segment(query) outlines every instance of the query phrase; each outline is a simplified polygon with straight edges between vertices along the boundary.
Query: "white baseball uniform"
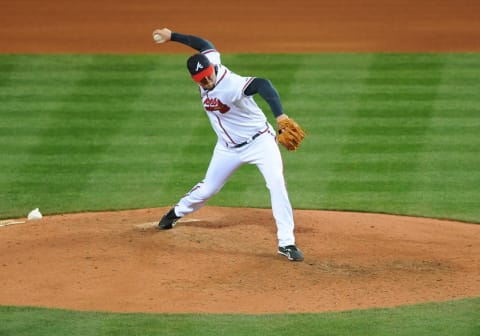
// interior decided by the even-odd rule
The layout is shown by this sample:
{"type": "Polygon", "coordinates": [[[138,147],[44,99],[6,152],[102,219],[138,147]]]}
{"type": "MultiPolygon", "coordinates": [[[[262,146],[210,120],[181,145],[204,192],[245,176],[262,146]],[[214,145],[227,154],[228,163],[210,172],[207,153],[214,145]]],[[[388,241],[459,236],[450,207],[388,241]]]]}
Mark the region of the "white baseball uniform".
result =
{"type": "Polygon", "coordinates": [[[222,188],[232,174],[244,163],[255,164],[263,175],[270,193],[273,214],[277,227],[277,235],[279,246],[295,245],[293,213],[285,183],[283,172],[283,163],[280,151],[275,138],[275,129],[269,124],[265,115],[251,96],[244,95],[244,90],[255,77],[244,77],[237,75],[221,64],[221,59],[218,51],[211,49],[203,52],[217,68],[216,84],[212,90],[205,90],[199,85],[201,101],[212,126],[218,137],[214,152],[204,179],[192,188],[190,192],[183,197],[175,207],[175,212],[177,216],[181,217],[191,213],[203,206],[206,202],[222,188]]]}

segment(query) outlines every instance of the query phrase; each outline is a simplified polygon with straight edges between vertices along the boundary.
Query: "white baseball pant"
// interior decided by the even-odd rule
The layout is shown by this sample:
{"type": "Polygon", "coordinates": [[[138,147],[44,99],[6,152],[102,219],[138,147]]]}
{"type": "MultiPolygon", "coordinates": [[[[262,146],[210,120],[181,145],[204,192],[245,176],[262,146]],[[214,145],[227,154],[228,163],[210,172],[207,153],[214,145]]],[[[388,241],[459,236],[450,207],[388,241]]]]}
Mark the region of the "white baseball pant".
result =
{"type": "Polygon", "coordinates": [[[283,173],[283,163],[280,151],[275,139],[275,134],[270,124],[269,130],[248,144],[239,148],[229,148],[224,144],[219,142],[216,146],[204,179],[200,182],[187,194],[183,197],[175,207],[176,216],[182,217],[199,209],[213,196],[220,191],[232,174],[244,163],[255,164],[259,169],[265,179],[266,185],[270,192],[272,211],[277,227],[277,236],[279,246],[295,245],[293,211],[290,203],[283,173]]]}

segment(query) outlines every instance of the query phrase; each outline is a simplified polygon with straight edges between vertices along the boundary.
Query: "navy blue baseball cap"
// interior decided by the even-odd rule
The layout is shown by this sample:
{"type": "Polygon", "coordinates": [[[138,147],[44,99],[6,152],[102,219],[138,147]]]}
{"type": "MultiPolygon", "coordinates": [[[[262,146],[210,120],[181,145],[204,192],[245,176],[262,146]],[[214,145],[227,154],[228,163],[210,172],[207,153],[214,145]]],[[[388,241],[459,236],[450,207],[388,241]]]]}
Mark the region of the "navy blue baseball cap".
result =
{"type": "Polygon", "coordinates": [[[214,66],[205,55],[201,53],[196,54],[191,56],[187,61],[187,67],[192,77],[195,82],[200,82],[204,78],[211,75],[214,71],[214,66]]]}

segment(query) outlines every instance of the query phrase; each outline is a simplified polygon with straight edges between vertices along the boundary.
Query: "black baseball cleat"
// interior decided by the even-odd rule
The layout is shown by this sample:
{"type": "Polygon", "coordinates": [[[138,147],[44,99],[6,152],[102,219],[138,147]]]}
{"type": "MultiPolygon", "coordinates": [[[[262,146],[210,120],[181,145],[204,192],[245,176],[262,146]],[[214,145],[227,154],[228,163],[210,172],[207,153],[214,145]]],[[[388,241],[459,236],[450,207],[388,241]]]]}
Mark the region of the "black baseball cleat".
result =
{"type": "Polygon", "coordinates": [[[161,230],[165,230],[172,229],[175,225],[176,221],[180,219],[181,217],[176,216],[174,209],[173,207],[172,209],[171,209],[163,216],[158,225],[158,229],[161,230]]]}
{"type": "Polygon", "coordinates": [[[285,256],[291,261],[302,261],[304,260],[304,256],[302,252],[294,245],[287,245],[289,246],[279,247],[278,250],[278,254],[285,256]]]}

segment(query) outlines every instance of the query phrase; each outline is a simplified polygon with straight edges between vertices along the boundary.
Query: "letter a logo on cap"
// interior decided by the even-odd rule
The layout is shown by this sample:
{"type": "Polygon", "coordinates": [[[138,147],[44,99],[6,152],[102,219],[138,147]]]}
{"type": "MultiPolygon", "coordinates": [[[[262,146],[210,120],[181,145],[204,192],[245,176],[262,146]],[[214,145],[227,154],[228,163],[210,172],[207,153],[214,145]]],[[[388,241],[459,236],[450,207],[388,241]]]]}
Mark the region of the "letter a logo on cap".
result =
{"type": "Polygon", "coordinates": [[[214,66],[204,54],[198,53],[188,58],[187,63],[187,67],[194,81],[199,82],[204,78],[213,74],[214,70],[214,66]]]}

